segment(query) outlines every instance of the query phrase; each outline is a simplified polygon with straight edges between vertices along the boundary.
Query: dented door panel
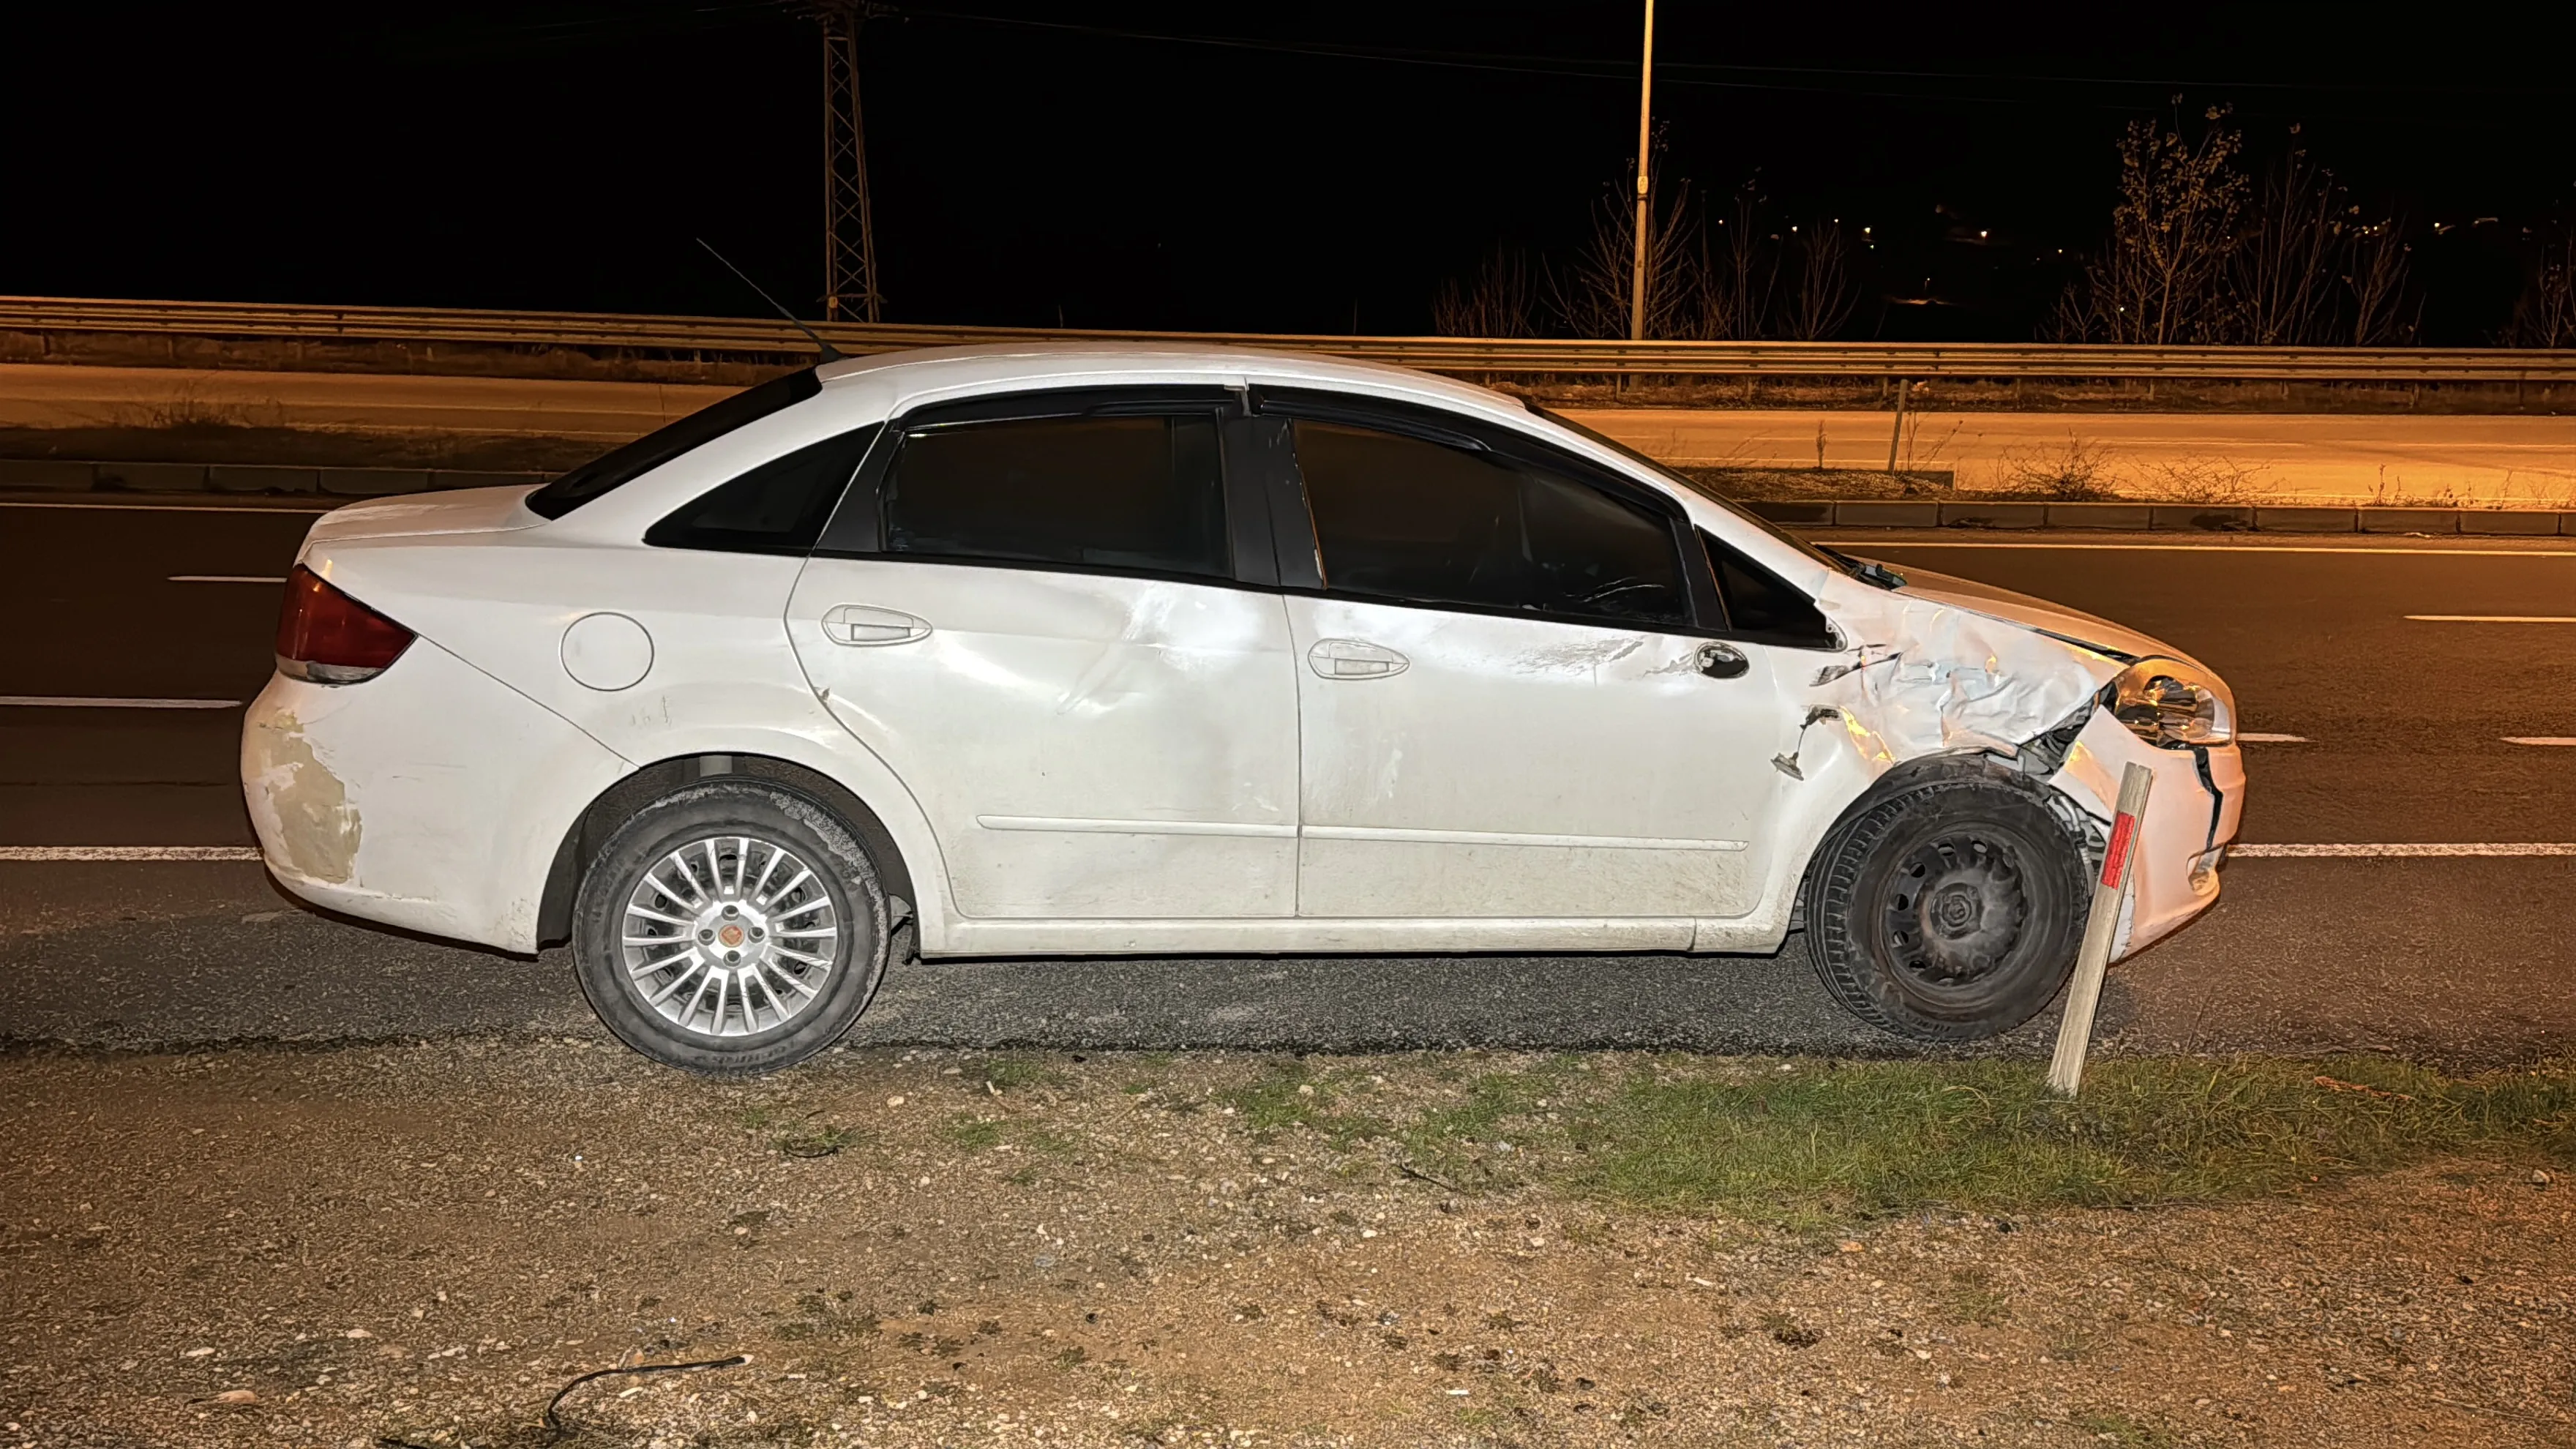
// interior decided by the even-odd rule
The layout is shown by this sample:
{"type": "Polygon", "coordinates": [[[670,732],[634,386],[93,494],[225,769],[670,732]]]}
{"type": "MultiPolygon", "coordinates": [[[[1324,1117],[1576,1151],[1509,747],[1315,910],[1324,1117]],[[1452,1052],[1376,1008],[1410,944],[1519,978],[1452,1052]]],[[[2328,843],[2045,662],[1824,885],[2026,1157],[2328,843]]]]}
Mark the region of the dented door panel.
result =
{"type": "Polygon", "coordinates": [[[1279,596],[1247,589],[1155,579],[894,559],[813,559],[788,608],[790,637],[850,747],[864,747],[902,778],[937,833],[956,911],[965,918],[1253,918],[1293,914],[1296,864],[1296,665],[1279,596]],[[826,620],[845,607],[920,620],[919,634],[856,646],[834,637],[826,620]]]}
{"type": "Polygon", "coordinates": [[[1650,917],[1681,921],[1751,910],[1770,860],[1769,813],[1783,778],[1769,761],[1787,743],[1767,650],[1751,645],[1748,673],[1723,680],[1702,673],[1705,639],[1658,632],[1295,595],[1287,601],[1300,656],[1330,655],[1404,661],[1379,673],[1327,674],[1322,666],[1299,671],[1303,824],[1297,909],[1303,917],[1650,917]]]}

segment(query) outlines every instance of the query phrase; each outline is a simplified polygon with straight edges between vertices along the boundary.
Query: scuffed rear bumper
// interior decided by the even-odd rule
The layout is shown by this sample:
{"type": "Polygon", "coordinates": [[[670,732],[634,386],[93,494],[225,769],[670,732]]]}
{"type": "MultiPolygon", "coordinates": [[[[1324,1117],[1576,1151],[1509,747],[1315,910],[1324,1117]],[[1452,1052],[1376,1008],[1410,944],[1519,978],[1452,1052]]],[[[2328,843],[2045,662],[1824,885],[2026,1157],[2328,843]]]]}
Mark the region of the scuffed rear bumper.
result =
{"type": "Polygon", "coordinates": [[[2179,928],[2219,899],[2222,849],[2235,839],[2241,818],[2245,781],[2241,749],[2233,745],[2184,750],[2158,748],[2140,740],[2103,710],[2094,712],[2052,782],[2101,823],[2111,821],[2126,764],[2146,765],[2155,776],[2132,865],[2135,884],[2113,951],[2113,960],[2125,958],[2179,928]]]}
{"type": "Polygon", "coordinates": [[[241,770],[248,807],[267,866],[288,889],[317,905],[375,922],[513,951],[535,950],[538,912],[553,855],[584,808],[632,766],[565,720],[420,638],[395,664],[374,680],[334,687],[275,677],[248,708],[241,747],[241,770]]]}

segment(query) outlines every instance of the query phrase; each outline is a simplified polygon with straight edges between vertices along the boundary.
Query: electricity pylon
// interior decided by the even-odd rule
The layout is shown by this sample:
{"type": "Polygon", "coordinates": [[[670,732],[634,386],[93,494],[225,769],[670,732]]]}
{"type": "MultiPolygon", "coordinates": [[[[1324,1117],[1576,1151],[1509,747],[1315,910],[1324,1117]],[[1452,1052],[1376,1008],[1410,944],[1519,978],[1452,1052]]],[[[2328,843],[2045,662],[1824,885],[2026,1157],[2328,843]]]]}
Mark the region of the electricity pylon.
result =
{"type": "Polygon", "coordinates": [[[812,10],[822,32],[824,56],[824,302],[826,320],[879,321],[882,299],[877,280],[861,98],[858,41],[862,22],[883,10],[869,0],[818,0],[812,10]]]}

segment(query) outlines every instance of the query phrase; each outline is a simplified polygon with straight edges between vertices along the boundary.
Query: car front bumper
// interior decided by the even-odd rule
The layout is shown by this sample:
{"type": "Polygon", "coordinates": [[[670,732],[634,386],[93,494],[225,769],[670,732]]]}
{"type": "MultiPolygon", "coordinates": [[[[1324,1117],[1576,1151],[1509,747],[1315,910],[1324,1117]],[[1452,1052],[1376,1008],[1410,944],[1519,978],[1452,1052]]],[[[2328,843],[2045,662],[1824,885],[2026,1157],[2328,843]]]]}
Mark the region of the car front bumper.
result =
{"type": "Polygon", "coordinates": [[[2146,765],[2155,775],[2131,864],[2134,882],[2113,947],[2113,960],[2123,959],[2171,933],[2217,901],[2225,849],[2235,839],[2241,818],[2245,783],[2242,751],[2234,744],[2183,749],[2158,748],[2138,738],[2105,711],[2097,710],[2083,729],[2052,782],[2106,828],[2113,815],[2126,764],[2146,765]]]}

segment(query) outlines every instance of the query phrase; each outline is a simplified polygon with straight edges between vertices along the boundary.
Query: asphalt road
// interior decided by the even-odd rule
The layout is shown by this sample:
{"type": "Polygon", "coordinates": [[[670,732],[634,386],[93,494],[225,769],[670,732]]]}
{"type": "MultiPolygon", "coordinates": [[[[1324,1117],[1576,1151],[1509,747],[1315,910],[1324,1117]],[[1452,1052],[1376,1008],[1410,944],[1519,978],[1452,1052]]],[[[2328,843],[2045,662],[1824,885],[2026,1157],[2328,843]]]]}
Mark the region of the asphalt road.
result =
{"type": "MultiPolygon", "coordinates": [[[[2576,749],[2505,741],[2576,734],[2576,624],[2431,622],[2407,615],[2576,615],[2576,544],[1874,536],[1843,541],[1903,567],[1936,568],[2055,598],[2154,632],[2220,669],[2237,689],[2248,730],[2300,740],[2254,745],[2245,841],[2264,845],[2576,841],[2576,749]]],[[[1153,1047],[1656,1046],[1886,1055],[1906,1047],[1854,1024],[1820,994],[1796,940],[1777,958],[1591,957],[935,962],[896,969],[858,1036],[876,1041],[1153,1047]]],[[[2193,928],[2115,973],[2105,1019],[2120,1047],[2167,1050],[2392,1050],[2466,1063],[2529,1059],[2576,1047],[2575,952],[2564,919],[2576,896],[2576,858],[2239,859],[2228,867],[2226,900],[2193,928]]],[[[0,863],[0,1039],[107,1046],[595,1031],[559,953],[529,961],[392,935],[304,911],[246,863],[0,863]]],[[[254,581],[284,574],[309,513],[0,507],[10,561],[0,598],[20,628],[0,667],[0,697],[242,701],[264,681],[278,588],[254,581]]],[[[237,708],[96,708],[0,702],[0,846],[241,844],[250,841],[232,774],[237,708]]],[[[2002,1047],[2039,1050],[2044,1023],[2002,1047]]]]}

